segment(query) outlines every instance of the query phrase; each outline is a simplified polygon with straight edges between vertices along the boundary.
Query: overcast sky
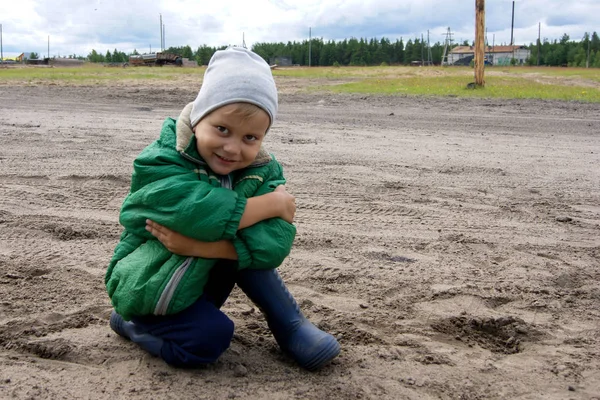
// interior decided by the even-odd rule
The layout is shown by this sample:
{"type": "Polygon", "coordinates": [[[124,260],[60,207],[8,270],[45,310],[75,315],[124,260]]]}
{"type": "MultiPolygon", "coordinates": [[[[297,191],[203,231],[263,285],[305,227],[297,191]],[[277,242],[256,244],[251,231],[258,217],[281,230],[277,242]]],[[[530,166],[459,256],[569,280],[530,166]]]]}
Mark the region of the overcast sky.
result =
{"type": "MultiPolygon", "coordinates": [[[[451,28],[455,42],[474,41],[475,0],[239,0],[0,0],[0,22],[3,28],[2,42],[5,57],[17,55],[23,52],[36,52],[46,57],[48,37],[50,35],[50,55],[87,55],[93,48],[102,53],[116,49],[129,53],[135,48],[140,52],[155,51],[160,45],[160,31],[159,14],[163,14],[166,47],[188,45],[195,49],[204,43],[210,46],[241,45],[244,36],[248,47],[257,42],[277,42],[300,41],[308,38],[310,26],[314,37],[337,40],[352,37],[402,39],[426,38],[429,30],[431,44],[444,41],[447,28],[451,28]]],[[[536,41],[540,22],[543,38],[558,39],[566,32],[573,40],[580,40],[586,32],[600,32],[600,0],[516,0],[515,6],[514,44],[528,44],[536,41]]],[[[489,44],[509,44],[511,35],[512,0],[486,0],[486,25],[489,44]]]]}

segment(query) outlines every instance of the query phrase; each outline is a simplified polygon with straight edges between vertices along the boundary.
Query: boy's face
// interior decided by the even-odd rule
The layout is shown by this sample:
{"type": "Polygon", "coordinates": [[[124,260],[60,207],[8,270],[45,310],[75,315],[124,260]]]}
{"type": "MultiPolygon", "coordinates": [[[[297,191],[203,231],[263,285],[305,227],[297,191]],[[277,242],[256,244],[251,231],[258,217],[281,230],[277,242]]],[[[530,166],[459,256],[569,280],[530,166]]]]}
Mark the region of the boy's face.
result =
{"type": "Polygon", "coordinates": [[[260,149],[270,122],[268,114],[260,109],[251,116],[244,116],[238,109],[238,104],[234,103],[219,108],[204,117],[194,128],[198,152],[213,172],[222,175],[226,175],[236,170],[242,169],[250,165],[255,159],[260,149]]]}

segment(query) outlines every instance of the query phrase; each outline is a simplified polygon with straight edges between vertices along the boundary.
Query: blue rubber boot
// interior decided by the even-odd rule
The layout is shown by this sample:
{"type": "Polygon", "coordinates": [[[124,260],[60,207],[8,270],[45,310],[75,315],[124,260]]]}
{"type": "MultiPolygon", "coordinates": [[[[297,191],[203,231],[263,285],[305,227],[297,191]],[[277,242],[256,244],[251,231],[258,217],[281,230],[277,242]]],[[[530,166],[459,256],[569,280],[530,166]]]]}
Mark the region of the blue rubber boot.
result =
{"type": "Polygon", "coordinates": [[[117,313],[113,310],[110,317],[110,326],[112,330],[121,336],[134,342],[154,356],[160,357],[163,345],[163,341],[162,339],[147,333],[140,331],[133,322],[126,321],[117,313]]]}
{"type": "Polygon", "coordinates": [[[238,271],[237,284],[242,290],[261,310],[265,315],[268,325],[281,349],[290,356],[302,367],[311,371],[319,369],[338,355],[340,351],[340,345],[333,336],[320,330],[304,317],[294,299],[275,269],[269,270],[248,270],[238,271]]]}

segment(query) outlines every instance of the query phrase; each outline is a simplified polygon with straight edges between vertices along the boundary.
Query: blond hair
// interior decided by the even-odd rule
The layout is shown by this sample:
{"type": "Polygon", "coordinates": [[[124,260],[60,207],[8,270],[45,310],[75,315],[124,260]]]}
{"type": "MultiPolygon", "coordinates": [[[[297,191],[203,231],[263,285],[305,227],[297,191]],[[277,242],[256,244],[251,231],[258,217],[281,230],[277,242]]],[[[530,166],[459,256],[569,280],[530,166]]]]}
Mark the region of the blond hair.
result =
{"type": "Polygon", "coordinates": [[[239,117],[244,121],[252,118],[262,111],[262,112],[266,113],[267,112],[257,105],[245,102],[240,102],[238,103],[233,103],[230,105],[235,106],[227,113],[230,114],[235,115],[239,117]]]}

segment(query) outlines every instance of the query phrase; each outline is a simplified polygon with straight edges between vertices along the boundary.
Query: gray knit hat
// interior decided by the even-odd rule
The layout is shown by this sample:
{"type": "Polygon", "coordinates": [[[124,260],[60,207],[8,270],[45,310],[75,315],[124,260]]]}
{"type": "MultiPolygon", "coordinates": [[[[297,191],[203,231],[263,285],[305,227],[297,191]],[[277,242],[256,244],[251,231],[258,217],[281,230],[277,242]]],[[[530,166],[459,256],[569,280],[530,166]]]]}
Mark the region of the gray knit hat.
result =
{"type": "Polygon", "coordinates": [[[277,113],[278,103],[277,91],[270,67],[263,58],[249,50],[239,47],[232,47],[215,52],[208,65],[201,88],[197,97],[193,103],[190,119],[192,128],[204,117],[218,108],[233,103],[242,102],[254,104],[267,112],[270,118],[269,129],[273,123],[277,113]]]}

